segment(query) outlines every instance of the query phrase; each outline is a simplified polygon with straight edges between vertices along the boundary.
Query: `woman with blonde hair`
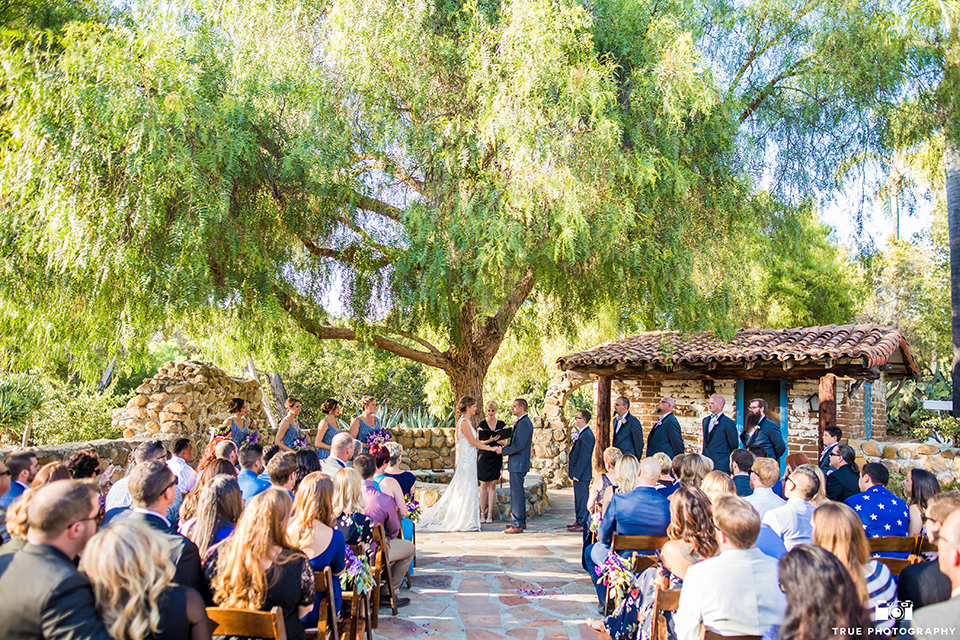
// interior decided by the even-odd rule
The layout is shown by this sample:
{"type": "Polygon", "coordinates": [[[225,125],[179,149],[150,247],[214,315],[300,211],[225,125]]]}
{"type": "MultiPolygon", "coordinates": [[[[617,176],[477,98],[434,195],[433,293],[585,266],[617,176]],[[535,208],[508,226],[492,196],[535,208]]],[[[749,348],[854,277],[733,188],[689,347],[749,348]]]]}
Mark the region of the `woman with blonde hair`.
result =
{"type": "MultiPolygon", "coordinates": [[[[293,506],[293,515],[287,530],[293,544],[306,554],[314,571],[322,571],[329,566],[336,577],[345,569],[345,538],[341,532],[332,528],[333,522],[333,510],[332,501],[334,490],[333,482],[328,475],[320,472],[314,472],[307,475],[302,481],[293,506]]],[[[307,627],[315,626],[319,618],[319,600],[313,610],[303,621],[307,627]]],[[[342,602],[340,580],[333,580],[336,609],[339,613],[342,602]]]]}
{"type": "Polygon", "coordinates": [[[685,454],[680,466],[680,476],[678,479],[680,483],[686,486],[694,486],[699,488],[703,480],[713,469],[712,460],[700,454],[685,454]]]}
{"type": "Polygon", "coordinates": [[[616,465],[622,456],[622,452],[617,447],[607,447],[602,454],[603,469],[594,469],[594,478],[590,488],[590,493],[588,497],[587,506],[588,511],[592,514],[598,511],[602,514],[605,503],[603,499],[607,489],[611,487],[616,488],[616,484],[611,479],[614,475],[616,465]]]}
{"type": "MultiPolygon", "coordinates": [[[[495,515],[499,520],[499,512],[497,508],[496,486],[501,477],[503,464],[503,456],[493,451],[483,450],[478,453],[478,479],[480,483],[479,495],[481,519],[485,523],[492,523],[495,515]]],[[[486,418],[480,423],[479,427],[494,433],[502,431],[506,427],[505,423],[497,418],[498,404],[492,400],[486,403],[485,408],[486,418]]]]}
{"type": "Polygon", "coordinates": [[[366,506],[362,493],[362,480],[358,472],[351,468],[344,468],[339,470],[333,478],[334,488],[332,501],[333,523],[332,527],[341,532],[345,539],[346,544],[354,545],[371,543],[373,539],[373,526],[371,518],[363,513],[366,506]]]}
{"type": "Polygon", "coordinates": [[[615,469],[615,476],[616,484],[607,488],[601,501],[605,505],[609,504],[615,494],[620,494],[627,493],[635,489],[638,483],[640,465],[636,457],[630,454],[622,456],[617,462],[615,469]]]}
{"type": "Polygon", "coordinates": [[[803,468],[809,469],[818,477],[819,483],[819,489],[816,495],[810,499],[810,503],[815,507],[818,507],[829,501],[826,494],[826,478],[819,466],[811,463],[799,466],[803,468]]]}
{"type": "Polygon", "coordinates": [[[365,440],[368,435],[381,428],[380,419],[375,414],[378,405],[376,400],[370,396],[365,396],[360,399],[359,404],[361,410],[361,414],[355,418],[350,425],[349,432],[360,444],[363,450],[367,450],[368,446],[365,440]]]}
{"type": "MultiPolygon", "coordinates": [[[[871,612],[873,620],[877,621],[876,612],[877,605],[895,599],[896,585],[887,566],[870,557],[869,545],[860,518],[852,508],[844,504],[835,502],[828,502],[815,510],[812,518],[813,534],[813,543],[835,555],[848,570],[855,585],[861,601],[871,612]]],[[[890,619],[876,622],[877,629],[892,629],[897,620],[890,619]]]]}
{"type": "Polygon", "coordinates": [[[300,619],[312,612],[315,601],[315,582],[313,570],[306,556],[289,541],[286,532],[293,503],[286,491],[269,490],[256,495],[248,504],[238,524],[234,535],[212,552],[207,571],[214,570],[211,584],[215,601],[220,607],[245,609],[255,611],[268,611],[278,605],[282,610],[288,640],[303,640],[306,634],[300,619]]]}
{"type": "Polygon", "coordinates": [[[285,401],[286,414],[282,421],[280,422],[274,443],[283,451],[294,452],[298,450],[297,441],[302,438],[303,432],[299,424],[298,417],[301,411],[302,405],[299,399],[290,397],[285,401]]]}
{"type": "Polygon", "coordinates": [[[87,577],[92,587],[99,615],[113,640],[209,640],[212,635],[202,596],[194,589],[172,583],[176,570],[164,540],[142,524],[121,519],[111,523],[90,539],[80,559],[79,568],[87,577]]]}
{"type": "Polygon", "coordinates": [[[701,482],[699,487],[712,503],[718,497],[725,494],[729,494],[736,495],[736,487],[734,481],[727,473],[717,470],[713,470],[706,474],[701,482]]]}

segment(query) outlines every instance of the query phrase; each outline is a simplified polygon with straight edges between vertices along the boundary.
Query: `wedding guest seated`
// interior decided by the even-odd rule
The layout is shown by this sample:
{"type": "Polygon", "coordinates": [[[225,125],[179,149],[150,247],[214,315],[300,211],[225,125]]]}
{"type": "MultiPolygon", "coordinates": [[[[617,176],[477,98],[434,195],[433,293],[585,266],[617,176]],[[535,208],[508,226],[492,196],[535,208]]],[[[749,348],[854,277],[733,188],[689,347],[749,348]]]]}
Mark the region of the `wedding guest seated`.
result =
{"type": "Polygon", "coordinates": [[[896,588],[896,583],[886,565],[870,558],[869,546],[860,521],[855,512],[844,504],[830,502],[816,509],[812,520],[814,528],[813,543],[833,554],[847,568],[854,584],[861,604],[867,606],[870,619],[874,621],[877,629],[891,631],[897,620],[885,615],[884,620],[880,621],[877,614],[877,607],[894,599],[896,588]]]}
{"type": "Polygon", "coordinates": [[[932,473],[924,469],[913,468],[908,470],[905,476],[904,487],[904,493],[908,503],[910,522],[908,532],[911,536],[924,534],[923,514],[931,497],[941,492],[941,488],[937,479],[932,473]]]}
{"type": "Polygon", "coordinates": [[[178,479],[178,487],[183,495],[194,489],[197,473],[189,464],[192,460],[194,455],[194,448],[192,443],[189,438],[179,438],[174,441],[172,449],[172,455],[167,463],[178,479]]]}
{"type": "Polygon", "coordinates": [[[233,536],[212,551],[210,561],[207,565],[207,575],[210,579],[216,604],[222,607],[267,612],[277,605],[282,609],[287,640],[303,640],[306,634],[300,619],[312,611],[316,596],[313,570],[306,556],[288,541],[287,528],[293,504],[288,491],[269,490],[255,496],[244,510],[233,536]]]}
{"type": "Polygon", "coordinates": [[[304,449],[297,451],[295,455],[297,467],[294,473],[294,484],[291,490],[296,494],[303,479],[309,474],[320,470],[320,462],[315,452],[304,449]]]}
{"type": "Polygon", "coordinates": [[[657,489],[664,497],[668,497],[679,488],[679,482],[671,475],[672,465],[672,459],[666,454],[662,452],[657,452],[652,457],[658,460],[661,465],[661,472],[657,482],[657,489]]]}
{"type": "Polygon", "coordinates": [[[286,491],[292,500],[295,497],[292,491],[295,481],[295,475],[297,468],[297,460],[295,452],[281,452],[274,456],[268,465],[268,470],[270,477],[272,488],[286,491]]]}
{"type": "Polygon", "coordinates": [[[196,467],[197,476],[195,481],[199,484],[206,469],[214,460],[225,459],[223,454],[228,452],[227,446],[220,444],[227,441],[233,442],[229,436],[214,436],[208,443],[200,457],[196,467]]]}
{"type": "Polygon", "coordinates": [[[141,638],[145,640],[210,640],[211,628],[202,596],[194,589],[173,583],[175,568],[169,557],[169,551],[164,539],[143,525],[126,520],[116,520],[91,538],[82,555],[79,569],[90,581],[100,615],[111,636],[116,639],[141,638]]]}
{"type": "Polygon", "coordinates": [[[781,539],[788,551],[799,544],[812,544],[812,530],[811,521],[815,507],[809,502],[818,492],[820,485],[817,475],[810,468],[798,468],[786,478],[785,486],[786,504],[769,511],[764,515],[762,522],[770,526],[781,539]]]}
{"type": "MultiPolygon", "coordinates": [[[[756,547],[764,554],[778,560],[786,554],[787,550],[781,538],[768,524],[762,523],[756,541],[756,547]]],[[[713,471],[703,480],[702,487],[708,488],[704,492],[710,501],[714,502],[724,495],[735,496],[735,487],[732,480],[720,481],[712,481],[712,474],[723,474],[720,478],[727,476],[723,472],[713,471]]],[[[775,469],[774,478],[778,474],[775,469]]]]}
{"type": "MultiPolygon", "coordinates": [[[[166,461],[167,452],[162,441],[157,440],[142,442],[133,453],[133,464],[124,477],[115,482],[106,496],[105,505],[106,512],[104,522],[107,522],[120,512],[133,506],[133,500],[128,485],[133,470],[139,465],[149,461],[166,461]]],[[[183,498],[179,488],[176,488],[175,498],[165,515],[169,523],[176,523],[179,517],[179,513],[183,498]]]]}
{"type": "Polygon", "coordinates": [[[602,503],[608,505],[614,495],[618,494],[627,493],[635,489],[638,482],[640,471],[640,463],[632,454],[628,454],[621,457],[616,464],[614,475],[616,484],[611,486],[606,489],[602,497],[602,503]]]}
{"type": "Polygon", "coordinates": [[[338,471],[334,478],[333,513],[334,522],[333,528],[341,532],[347,545],[369,545],[373,539],[373,526],[372,519],[362,512],[366,506],[362,491],[363,482],[356,470],[349,468],[343,468],[338,471]]]}
{"type": "Polygon", "coordinates": [[[13,501],[23,493],[28,488],[40,469],[36,454],[31,451],[20,451],[8,455],[5,461],[5,465],[10,474],[10,485],[8,489],[0,498],[0,508],[8,509],[13,501]]]}
{"type": "Polygon", "coordinates": [[[403,449],[402,445],[393,441],[389,441],[383,445],[389,452],[389,461],[384,473],[398,482],[402,492],[405,495],[414,495],[411,493],[417,477],[410,471],[405,471],[400,468],[400,462],[402,457],[403,449]]]}
{"type": "Polygon", "coordinates": [[[736,487],[730,475],[722,471],[717,470],[713,470],[706,475],[700,484],[700,488],[708,497],[712,501],[721,495],[736,495],[736,487]]]}
{"type": "Polygon", "coordinates": [[[262,463],[263,469],[258,476],[261,480],[269,483],[270,481],[269,473],[267,470],[267,466],[272,458],[282,451],[276,444],[269,444],[263,447],[263,452],[262,463]]]}
{"type": "Polygon", "coordinates": [[[817,477],[818,481],[818,491],[810,500],[811,504],[816,508],[829,501],[826,495],[826,477],[818,466],[812,463],[805,465],[801,465],[801,468],[807,469],[817,477]]]}
{"type": "MultiPolygon", "coordinates": [[[[4,495],[10,488],[10,471],[2,461],[0,461],[0,496],[4,495]]],[[[10,537],[6,530],[5,522],[7,507],[0,507],[0,543],[5,543],[9,541],[10,537]]]]}
{"type": "Polygon", "coordinates": [[[639,477],[636,489],[612,496],[603,517],[598,533],[598,543],[588,546],[586,554],[587,571],[596,589],[600,606],[604,604],[606,597],[606,588],[597,578],[596,567],[602,565],[605,560],[612,541],[613,532],[624,535],[665,536],[670,520],[670,511],[669,500],[663,497],[655,488],[660,472],[660,463],[651,457],[640,462],[639,477]]]}
{"type": "Polygon", "coordinates": [[[842,444],[837,444],[827,456],[834,471],[827,476],[827,498],[834,501],[843,502],[860,492],[859,483],[859,470],[856,460],[856,453],[852,447],[842,444]]]}
{"type": "Polygon", "coordinates": [[[0,555],[14,554],[27,544],[28,514],[29,505],[33,495],[38,489],[31,487],[16,499],[7,511],[7,529],[11,538],[0,547],[0,555]]]}
{"type": "Polygon", "coordinates": [[[952,634],[960,625],[960,554],[960,513],[954,512],[946,518],[939,530],[938,539],[938,564],[942,573],[950,579],[953,597],[947,601],[927,606],[915,612],[913,620],[910,625],[912,634],[922,638],[931,638],[944,628],[950,628],[952,634]]]}
{"type": "Polygon", "coordinates": [[[779,466],[775,460],[768,458],[755,458],[752,468],[751,479],[752,495],[743,498],[755,508],[762,519],[766,513],[772,509],[785,505],[786,501],[774,492],[772,488],[779,479],[779,466]]]}
{"type": "Polygon", "coordinates": [[[732,478],[735,486],[737,495],[741,497],[747,497],[753,494],[753,490],[751,484],[751,476],[752,466],[756,458],[749,450],[740,448],[733,451],[730,456],[730,466],[732,478]]]}
{"type": "Polygon", "coordinates": [[[713,470],[713,461],[705,456],[694,453],[684,455],[680,465],[680,474],[678,478],[679,482],[687,486],[694,486],[699,488],[701,483],[706,475],[713,470]]]}
{"type": "Polygon", "coordinates": [[[390,457],[389,451],[385,446],[375,444],[369,448],[369,452],[374,458],[377,467],[374,478],[374,485],[377,490],[393,498],[397,506],[398,514],[401,520],[401,527],[404,540],[412,540],[414,524],[410,518],[405,496],[399,483],[393,478],[386,475],[386,470],[389,465],[390,457]]]}
{"type": "Polygon", "coordinates": [[[97,612],[91,587],[87,580],[77,569],[74,562],[96,531],[99,509],[96,486],[76,480],[61,480],[36,489],[29,503],[27,544],[20,552],[0,557],[0,637],[12,639],[74,638],[88,640],[111,640],[97,612]]]}
{"type": "MultiPolygon", "coordinates": [[[[341,532],[332,528],[333,520],[333,483],[329,476],[319,471],[310,474],[302,481],[293,506],[293,514],[288,527],[288,534],[292,543],[306,554],[314,571],[321,571],[329,566],[334,575],[333,586],[336,610],[340,611],[342,604],[341,584],[337,577],[345,570],[345,539],[341,532]]],[[[320,613],[318,600],[311,613],[303,619],[304,625],[309,628],[317,626],[320,613]]]]}
{"type": "Polygon", "coordinates": [[[217,477],[222,476],[226,476],[232,478],[236,477],[234,466],[228,461],[223,459],[215,459],[205,468],[205,473],[199,476],[193,490],[184,497],[182,503],[179,514],[181,521],[186,521],[195,517],[200,496],[205,486],[211,482],[217,477]]]}
{"type": "Polygon", "coordinates": [[[760,635],[770,627],[781,622],[787,604],[778,582],[778,562],[757,549],[755,545],[761,522],[756,511],[740,497],[722,496],[713,505],[713,517],[720,554],[688,567],[681,592],[678,610],[674,617],[678,640],[700,640],[702,626],[722,635],[760,635]]]}
{"type": "Polygon", "coordinates": [[[763,636],[764,640],[794,639],[799,640],[815,640],[840,637],[836,631],[843,630],[844,635],[867,638],[873,633],[867,611],[864,607],[849,574],[838,559],[823,549],[808,545],[800,545],[791,550],[779,563],[779,583],[788,603],[782,624],[772,626],[763,636]]]}
{"type": "Polygon", "coordinates": [[[264,447],[257,443],[249,443],[242,446],[239,453],[239,458],[241,469],[237,477],[244,503],[271,486],[269,480],[263,480],[258,476],[263,470],[262,456],[264,447]]]}
{"type": "Polygon", "coordinates": [[[197,545],[201,559],[206,559],[211,548],[222,542],[232,534],[241,515],[244,505],[241,492],[236,479],[228,475],[218,475],[203,487],[198,503],[195,517],[182,525],[179,531],[197,545]]]}
{"type": "Polygon", "coordinates": [[[782,477],[773,488],[776,494],[785,498],[787,497],[784,491],[785,480],[800,466],[806,464],[811,464],[809,459],[804,453],[794,453],[786,456],[784,460],[785,471],[782,477]]]}
{"type": "Polygon", "coordinates": [[[355,454],[357,443],[351,434],[347,432],[340,432],[334,436],[331,445],[331,452],[329,456],[321,461],[321,471],[333,477],[339,470],[350,466],[350,462],[355,454]]]}
{"type": "Polygon", "coordinates": [[[67,467],[61,462],[50,462],[42,467],[32,481],[30,486],[34,488],[42,486],[58,480],[72,479],[72,475],[67,467]]]}
{"type": "Polygon", "coordinates": [[[234,440],[228,438],[217,443],[215,450],[216,459],[228,460],[236,469],[238,462],[238,452],[237,445],[232,441],[234,440]]]}
{"type": "MultiPolygon", "coordinates": [[[[950,599],[952,588],[950,580],[940,569],[938,561],[926,561],[904,567],[898,577],[897,600],[913,602],[915,610],[923,607],[950,599]]],[[[927,507],[924,513],[926,536],[930,542],[936,544],[942,524],[951,513],[960,510],[960,493],[955,492],[941,493],[929,498],[927,507]]]]}
{"type": "MultiPolygon", "coordinates": [[[[859,486],[862,492],[847,499],[845,503],[855,510],[863,523],[868,538],[884,536],[907,536],[909,525],[909,509],[906,503],[886,488],[889,478],[889,472],[882,463],[867,463],[861,468],[859,486]]],[[[898,554],[888,554],[893,557],[898,554]]]]}
{"type": "Polygon", "coordinates": [[[99,494],[98,499],[101,505],[101,521],[106,512],[105,503],[106,494],[109,490],[115,466],[108,464],[105,469],[103,463],[95,449],[84,449],[72,452],[63,462],[69,470],[73,479],[97,479],[99,494]]]}
{"type": "MultiPolygon", "coordinates": [[[[374,527],[383,523],[386,534],[387,555],[393,582],[395,587],[401,584],[417,550],[411,541],[399,539],[400,523],[396,504],[392,498],[376,490],[373,481],[376,465],[374,458],[369,454],[360,454],[354,459],[353,467],[360,475],[363,482],[363,495],[366,505],[363,512],[371,518],[374,527]]],[[[381,606],[389,606],[389,592],[381,592],[381,606]]],[[[410,600],[405,597],[397,597],[397,606],[405,606],[410,600]]]]}
{"type": "Polygon", "coordinates": [[[175,531],[165,514],[176,497],[177,487],[177,480],[165,463],[158,460],[150,460],[137,465],[129,476],[129,488],[133,501],[134,508],[118,514],[115,518],[127,520],[145,525],[162,537],[170,552],[170,557],[176,568],[175,582],[198,590],[204,597],[205,602],[211,602],[209,589],[202,575],[201,560],[197,546],[191,541],[175,531]]]}
{"type": "Polygon", "coordinates": [[[622,457],[621,451],[614,447],[607,447],[602,454],[603,466],[602,470],[594,469],[594,478],[591,485],[587,503],[587,509],[591,514],[599,511],[602,515],[604,505],[603,498],[608,488],[617,486],[614,481],[616,465],[622,457]]]}

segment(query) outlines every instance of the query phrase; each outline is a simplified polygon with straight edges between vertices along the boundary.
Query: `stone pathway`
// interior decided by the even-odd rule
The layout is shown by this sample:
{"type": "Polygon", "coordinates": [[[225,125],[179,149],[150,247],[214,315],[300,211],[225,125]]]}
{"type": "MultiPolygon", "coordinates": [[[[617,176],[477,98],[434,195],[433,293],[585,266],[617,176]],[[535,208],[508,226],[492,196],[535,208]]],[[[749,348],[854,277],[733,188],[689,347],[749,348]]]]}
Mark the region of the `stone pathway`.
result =
{"type": "Polygon", "coordinates": [[[580,563],[581,535],[567,532],[565,527],[573,521],[573,501],[572,488],[549,491],[550,510],[542,516],[528,520],[528,529],[521,535],[504,535],[503,530],[509,523],[486,524],[481,532],[467,533],[417,534],[418,565],[413,575],[413,590],[401,589],[401,595],[411,597],[411,603],[395,618],[389,615],[389,609],[381,609],[380,626],[374,633],[374,638],[392,638],[494,640],[516,638],[523,640],[592,640],[597,637],[585,624],[586,617],[595,616],[596,594],[580,563]]]}

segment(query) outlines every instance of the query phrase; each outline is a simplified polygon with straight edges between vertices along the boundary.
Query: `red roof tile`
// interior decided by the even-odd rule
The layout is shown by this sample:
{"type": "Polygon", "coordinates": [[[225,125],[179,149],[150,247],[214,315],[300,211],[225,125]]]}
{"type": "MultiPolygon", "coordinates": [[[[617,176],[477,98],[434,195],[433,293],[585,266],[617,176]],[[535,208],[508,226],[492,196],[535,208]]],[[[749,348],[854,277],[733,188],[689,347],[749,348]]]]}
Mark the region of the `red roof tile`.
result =
{"type": "Polygon", "coordinates": [[[918,374],[919,370],[908,348],[903,333],[895,326],[870,324],[854,325],[834,325],[785,329],[741,329],[729,343],[717,339],[711,331],[687,334],[671,331],[658,331],[646,332],[617,341],[602,344],[589,350],[560,357],[557,361],[559,369],[568,369],[580,366],[612,366],[618,364],[710,363],[733,363],[794,360],[798,363],[822,360],[844,358],[864,359],[864,368],[885,365],[900,348],[903,352],[903,362],[908,374],[918,374]]]}

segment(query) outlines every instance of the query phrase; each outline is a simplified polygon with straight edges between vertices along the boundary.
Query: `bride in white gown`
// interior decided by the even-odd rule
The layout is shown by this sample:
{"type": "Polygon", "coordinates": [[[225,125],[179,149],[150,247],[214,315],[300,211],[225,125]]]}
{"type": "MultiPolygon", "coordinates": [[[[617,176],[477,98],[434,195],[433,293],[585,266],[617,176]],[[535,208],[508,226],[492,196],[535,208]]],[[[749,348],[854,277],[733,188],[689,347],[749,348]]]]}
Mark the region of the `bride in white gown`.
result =
{"type": "Polygon", "coordinates": [[[465,396],[460,401],[457,408],[461,416],[458,422],[456,432],[457,451],[454,477],[440,499],[421,516],[417,529],[428,532],[477,531],[481,529],[477,469],[478,449],[489,450],[493,448],[478,440],[471,419],[477,411],[477,402],[473,397],[465,396]]]}

